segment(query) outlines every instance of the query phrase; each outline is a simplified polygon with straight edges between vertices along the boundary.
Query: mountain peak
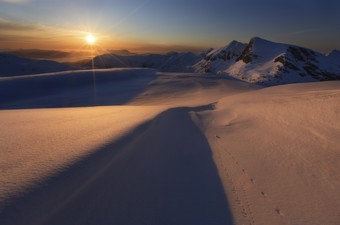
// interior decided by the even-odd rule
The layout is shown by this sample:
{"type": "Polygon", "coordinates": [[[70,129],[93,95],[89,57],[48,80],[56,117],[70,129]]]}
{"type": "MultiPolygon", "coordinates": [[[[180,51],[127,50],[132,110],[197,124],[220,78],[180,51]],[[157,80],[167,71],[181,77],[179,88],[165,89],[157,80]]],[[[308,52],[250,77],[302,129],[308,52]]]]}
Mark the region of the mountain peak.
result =
{"type": "Polygon", "coordinates": [[[228,45],[228,46],[233,45],[244,44],[240,42],[235,40],[232,40],[228,45]]]}
{"type": "Polygon", "coordinates": [[[254,37],[250,39],[249,44],[250,46],[251,44],[254,49],[255,47],[255,46],[259,48],[265,48],[271,46],[285,45],[286,44],[282,44],[274,42],[258,37],[254,37]]]}
{"type": "Polygon", "coordinates": [[[252,37],[250,40],[251,43],[252,41],[255,42],[255,41],[262,42],[268,42],[273,43],[271,41],[264,39],[260,37],[252,37]]]}
{"type": "Polygon", "coordinates": [[[337,57],[340,57],[340,50],[333,50],[326,56],[331,57],[335,57],[333,56],[337,57]]]}
{"type": "MultiPolygon", "coordinates": [[[[243,51],[243,50],[246,45],[246,44],[239,42],[235,40],[233,40],[227,45],[223,47],[213,49],[213,50],[209,52],[207,56],[217,57],[218,55],[223,54],[223,55],[228,54],[228,52],[243,51]]],[[[227,58],[230,59],[230,57],[227,58]]]]}
{"type": "Polygon", "coordinates": [[[243,51],[247,44],[242,43],[235,40],[232,40],[228,45],[208,51],[199,62],[192,66],[196,72],[217,72],[225,69],[238,58],[243,51]],[[210,66],[215,64],[219,64],[220,66],[215,68],[210,66]]]}

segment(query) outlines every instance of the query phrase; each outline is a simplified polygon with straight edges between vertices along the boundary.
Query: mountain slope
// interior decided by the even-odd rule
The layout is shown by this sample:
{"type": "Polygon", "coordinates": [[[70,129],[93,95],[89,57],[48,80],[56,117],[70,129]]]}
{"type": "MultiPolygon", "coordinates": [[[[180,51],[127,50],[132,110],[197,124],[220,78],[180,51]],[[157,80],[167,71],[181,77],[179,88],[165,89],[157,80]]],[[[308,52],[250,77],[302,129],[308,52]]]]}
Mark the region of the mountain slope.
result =
{"type": "Polygon", "coordinates": [[[196,72],[204,72],[225,73],[242,80],[253,83],[260,83],[266,85],[271,85],[289,83],[305,82],[327,80],[335,80],[340,79],[340,66],[336,63],[337,55],[335,51],[331,56],[327,56],[309,49],[304,48],[292,45],[277,43],[256,37],[251,39],[247,46],[233,42],[226,47],[215,50],[217,52],[223,49],[227,49],[233,46],[234,58],[226,59],[220,56],[219,60],[211,60],[217,58],[211,51],[203,60],[193,66],[196,72]],[[234,47],[238,44],[238,48],[234,47]]]}
{"type": "Polygon", "coordinates": [[[246,46],[247,45],[236,41],[232,41],[231,43],[224,47],[214,49],[207,52],[203,59],[193,66],[195,72],[211,72],[215,73],[219,71],[222,71],[226,69],[235,62],[237,58],[241,55],[246,46]]]}
{"type": "Polygon", "coordinates": [[[275,83],[287,83],[304,82],[320,80],[330,80],[339,79],[340,71],[335,68],[328,60],[326,56],[322,54],[309,49],[291,45],[276,43],[258,38],[252,38],[248,45],[242,54],[237,60],[238,61],[226,71],[233,76],[252,82],[275,83]]]}
{"type": "Polygon", "coordinates": [[[22,58],[10,54],[2,53],[0,55],[0,77],[7,76],[26,75],[44,73],[57,72],[61,71],[74,70],[79,69],[74,67],[73,67],[53,61],[45,60],[37,60],[22,58]]]}
{"type": "Polygon", "coordinates": [[[330,63],[336,64],[340,69],[340,51],[336,50],[333,50],[330,54],[328,54],[327,58],[332,62],[330,63]]]}

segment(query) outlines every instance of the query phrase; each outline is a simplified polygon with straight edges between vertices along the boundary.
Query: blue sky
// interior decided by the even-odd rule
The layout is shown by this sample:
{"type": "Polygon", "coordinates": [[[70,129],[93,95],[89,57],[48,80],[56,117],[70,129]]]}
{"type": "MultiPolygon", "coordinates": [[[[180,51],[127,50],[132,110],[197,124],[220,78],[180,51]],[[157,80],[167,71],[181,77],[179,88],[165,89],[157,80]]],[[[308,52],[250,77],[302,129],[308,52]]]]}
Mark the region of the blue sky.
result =
{"type": "Polygon", "coordinates": [[[325,53],[333,49],[340,49],[340,1],[332,0],[290,0],[280,1],[258,0],[128,0],[57,0],[0,0],[0,48],[10,47],[27,48],[60,49],[75,49],[80,48],[77,44],[87,31],[96,35],[104,48],[116,49],[123,48],[140,51],[194,50],[222,46],[233,40],[248,42],[251,37],[257,36],[274,41],[295,44],[311,48],[325,53]]]}

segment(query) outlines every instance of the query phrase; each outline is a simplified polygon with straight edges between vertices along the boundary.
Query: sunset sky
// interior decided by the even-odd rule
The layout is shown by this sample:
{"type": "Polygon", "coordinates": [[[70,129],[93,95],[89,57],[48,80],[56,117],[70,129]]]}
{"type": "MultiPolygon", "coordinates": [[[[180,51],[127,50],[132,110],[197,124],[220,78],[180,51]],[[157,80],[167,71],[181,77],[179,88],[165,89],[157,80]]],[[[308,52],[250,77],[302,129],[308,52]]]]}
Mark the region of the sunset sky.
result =
{"type": "Polygon", "coordinates": [[[92,33],[97,39],[97,46],[104,49],[126,49],[137,52],[165,52],[173,50],[178,51],[198,51],[213,47],[223,46],[234,40],[248,42],[251,37],[257,36],[274,41],[300,45],[325,53],[333,49],[340,49],[340,1],[334,0],[287,0],[283,1],[253,0],[112,0],[0,0],[0,49],[34,49],[78,50],[83,48],[88,33],[92,33]]]}

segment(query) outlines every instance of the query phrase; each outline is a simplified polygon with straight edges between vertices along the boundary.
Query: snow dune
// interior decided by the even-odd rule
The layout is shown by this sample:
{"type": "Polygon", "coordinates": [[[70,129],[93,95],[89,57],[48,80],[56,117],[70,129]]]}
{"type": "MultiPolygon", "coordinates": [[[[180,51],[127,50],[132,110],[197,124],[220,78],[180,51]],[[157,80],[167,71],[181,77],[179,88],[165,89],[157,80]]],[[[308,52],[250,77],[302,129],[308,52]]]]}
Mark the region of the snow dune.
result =
{"type": "Polygon", "coordinates": [[[0,224],[210,224],[337,224],[340,220],[339,190],[340,150],[339,142],[340,136],[340,81],[285,85],[267,88],[262,88],[232,79],[222,79],[216,75],[171,73],[156,73],[152,70],[102,70],[105,81],[97,83],[97,107],[89,100],[93,95],[91,72],[81,72],[33,76],[29,78],[1,79],[0,84],[10,93],[11,101],[0,100],[0,130],[2,147],[0,153],[1,184],[0,195],[0,224]],[[45,80],[58,79],[55,91],[38,89],[26,90],[30,97],[24,98],[10,90],[17,84],[25,85],[20,79],[32,79],[27,83],[38,86],[45,80]],[[76,81],[86,80],[80,85],[65,85],[72,79],[76,81]],[[73,99],[63,106],[60,99],[73,99]],[[61,87],[65,89],[61,92],[57,91],[61,87]]]}

